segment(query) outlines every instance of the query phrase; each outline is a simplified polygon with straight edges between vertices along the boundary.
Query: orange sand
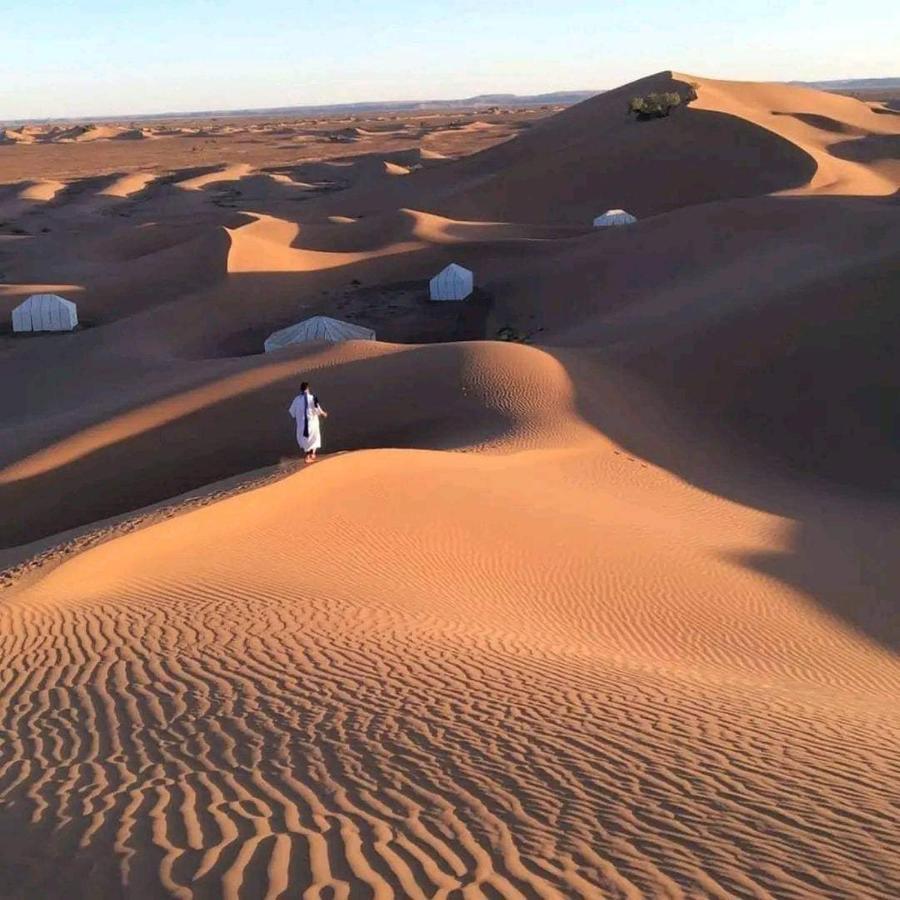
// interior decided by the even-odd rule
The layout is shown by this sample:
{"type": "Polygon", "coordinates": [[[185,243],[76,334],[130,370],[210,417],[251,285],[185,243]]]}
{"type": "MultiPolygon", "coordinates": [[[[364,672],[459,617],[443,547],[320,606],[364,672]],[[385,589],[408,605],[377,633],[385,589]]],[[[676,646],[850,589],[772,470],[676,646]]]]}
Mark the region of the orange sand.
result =
{"type": "Polygon", "coordinates": [[[271,898],[886,897],[900,894],[898,541],[896,303],[900,274],[896,152],[900,121],[860,102],[793,87],[734,83],[663,73],[516,129],[511,120],[384,122],[210,124],[222,146],[187,167],[175,142],[206,138],[149,127],[140,141],[125,125],[7,139],[0,149],[0,313],[40,286],[76,299],[85,328],[71,335],[0,340],[0,539],[0,806],[0,895],[271,898]],[[418,343],[427,309],[403,299],[451,259],[471,266],[492,303],[483,337],[511,326],[533,346],[482,339],[418,343]],[[259,354],[266,333],[316,313],[357,316],[393,339],[259,354]],[[310,379],[331,415],[324,460],[302,468],[285,411],[301,378],[310,379]],[[699,97],[664,121],[635,124],[623,115],[630,95],[692,82],[699,97]],[[641,219],[626,229],[592,231],[592,215],[622,205],[641,219]],[[121,167],[129,148],[154,165],[121,167]],[[250,135],[259,142],[250,161],[236,154],[250,135]]]}

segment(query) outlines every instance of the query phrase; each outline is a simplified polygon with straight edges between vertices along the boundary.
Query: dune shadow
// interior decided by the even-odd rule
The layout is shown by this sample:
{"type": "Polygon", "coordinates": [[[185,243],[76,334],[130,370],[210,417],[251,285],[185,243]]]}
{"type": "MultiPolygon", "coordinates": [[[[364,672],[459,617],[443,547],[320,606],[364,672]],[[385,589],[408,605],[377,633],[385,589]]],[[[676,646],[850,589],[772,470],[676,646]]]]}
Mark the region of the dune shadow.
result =
{"type": "Polygon", "coordinates": [[[291,311],[272,311],[269,315],[244,325],[216,338],[215,342],[196,347],[194,353],[206,359],[254,356],[263,354],[265,341],[274,332],[315,316],[328,316],[373,330],[378,341],[399,344],[432,344],[485,339],[492,302],[491,294],[478,288],[471,297],[461,302],[430,302],[427,280],[364,285],[355,280],[310,297],[304,305],[291,311]]]}
{"type": "MultiPolygon", "coordinates": [[[[896,302],[900,273],[890,235],[883,232],[883,217],[875,224],[882,247],[871,241],[872,254],[823,282],[815,276],[819,248],[812,247],[809,282],[782,293],[772,287],[764,270],[759,275],[762,304],[719,308],[686,332],[675,328],[659,337],[660,322],[647,323],[655,330],[650,348],[636,334],[634,349],[617,347],[553,351],[572,372],[578,393],[578,410],[587,421],[634,453],[709,493],[792,521],[789,552],[743,556],[741,563],[802,592],[823,610],[884,647],[900,653],[900,443],[900,307],[896,302]],[[631,385],[619,398],[597,388],[606,380],[631,385]],[[592,358],[595,373],[577,355],[582,351],[592,358]]],[[[816,215],[841,217],[862,227],[874,208],[868,198],[828,198],[815,201],[816,215]]],[[[783,201],[772,198],[773,215],[783,201]]]]}
{"type": "Polygon", "coordinates": [[[870,640],[900,656],[900,603],[897,596],[897,586],[900,574],[900,515],[895,508],[872,506],[868,508],[855,499],[832,497],[814,507],[796,504],[787,510],[788,514],[803,515],[792,532],[790,550],[783,553],[750,554],[738,559],[745,565],[791,586],[812,599],[821,610],[864,635],[870,640]]]}
{"type": "Polygon", "coordinates": [[[70,181],[47,202],[45,209],[54,209],[82,199],[96,200],[96,196],[113,184],[123,176],[124,172],[115,172],[98,176],[93,176],[81,178],[70,181]]]}
{"type": "Polygon", "coordinates": [[[788,550],[769,553],[751,553],[730,557],[736,562],[792,587],[814,602],[818,608],[879,645],[900,654],[900,601],[896,586],[900,577],[900,502],[805,473],[793,472],[783,458],[754,451],[736,432],[711,419],[683,397],[676,401],[672,391],[608,363],[599,353],[591,367],[572,357],[569,351],[552,351],[574,378],[578,413],[590,424],[629,451],[702,490],[733,502],[790,520],[788,550]],[[596,386],[605,382],[610,386],[598,392],[596,386]]]}
{"type": "Polygon", "coordinates": [[[900,135],[871,135],[859,139],[844,141],[831,145],[828,149],[831,155],[844,160],[861,163],[872,163],[887,160],[900,160],[900,135]]]}
{"type": "Polygon", "coordinates": [[[868,133],[857,126],[820,114],[791,112],[772,110],[771,114],[775,116],[783,116],[794,118],[803,123],[817,129],[836,134],[853,135],[863,135],[868,133]]]}
{"type": "MultiPolygon", "coordinates": [[[[473,404],[461,394],[461,344],[444,344],[347,359],[324,352],[321,345],[243,360],[242,368],[212,375],[196,384],[77,428],[51,445],[36,449],[35,456],[49,450],[46,464],[38,463],[34,474],[0,483],[0,506],[17,514],[0,518],[0,547],[13,547],[161,501],[225,478],[276,464],[297,454],[293,423],[286,412],[302,378],[313,381],[323,401],[339,409],[359,411],[354,416],[332,416],[326,428],[326,452],[387,447],[454,449],[500,436],[510,425],[503,412],[473,404]],[[396,411],[388,417],[377,413],[387,409],[396,411]]],[[[6,473],[24,458],[6,460],[6,473]]]]}

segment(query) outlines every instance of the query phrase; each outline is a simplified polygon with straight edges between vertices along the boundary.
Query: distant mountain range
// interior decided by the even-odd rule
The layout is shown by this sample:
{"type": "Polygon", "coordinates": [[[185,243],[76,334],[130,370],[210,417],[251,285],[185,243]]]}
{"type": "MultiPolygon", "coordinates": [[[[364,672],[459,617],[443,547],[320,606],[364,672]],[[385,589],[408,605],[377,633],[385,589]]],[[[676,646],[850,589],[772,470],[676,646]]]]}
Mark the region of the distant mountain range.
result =
{"type": "Polygon", "coordinates": [[[374,101],[350,103],[219,110],[204,110],[131,115],[48,119],[8,120],[5,125],[19,125],[36,123],[111,122],[203,118],[222,118],[290,116],[319,116],[360,115],[384,112],[440,111],[454,109],[489,109],[493,107],[514,107],[567,106],[575,104],[602,92],[598,90],[582,90],[578,91],[563,91],[534,95],[498,94],[485,94],[467,98],[446,100],[402,101],[374,101]]]}
{"type": "MultiPolygon", "coordinates": [[[[447,100],[405,101],[374,101],[340,104],[316,105],[171,114],[172,118],[219,116],[238,117],[252,115],[353,115],[377,112],[439,111],[449,109],[472,108],[479,109],[495,107],[531,107],[565,105],[572,105],[602,92],[598,90],[582,90],[578,91],[564,91],[534,95],[498,94],[484,94],[467,98],[447,100]]],[[[170,118],[169,114],[152,118],[170,118]]]]}
{"type": "MultiPolygon", "coordinates": [[[[404,101],[374,101],[338,104],[291,106],[266,108],[219,110],[202,110],[187,112],[95,117],[89,119],[94,122],[142,121],[168,119],[261,117],[345,116],[397,112],[422,112],[458,109],[489,109],[493,107],[507,108],[512,107],[570,106],[603,92],[602,90],[575,90],[554,92],[534,95],[500,94],[484,94],[466,98],[446,100],[404,101]]],[[[789,82],[830,91],[900,91],[900,78],[888,78],[847,79],[815,82],[799,81],[789,82]]],[[[87,117],[75,118],[12,120],[0,124],[15,125],[38,123],[64,123],[89,121],[87,117]]]]}
{"type": "Polygon", "coordinates": [[[811,82],[793,82],[831,91],[855,91],[900,90],[900,77],[888,78],[849,79],[811,82]]]}
{"type": "Polygon", "coordinates": [[[597,94],[598,90],[585,90],[548,93],[536,95],[486,94],[468,98],[447,100],[403,101],[374,101],[339,104],[296,106],[255,109],[245,109],[180,113],[134,118],[171,118],[269,116],[342,115],[356,115],[377,112],[439,111],[449,109],[472,108],[479,109],[495,107],[528,107],[564,105],[572,105],[597,94]]]}

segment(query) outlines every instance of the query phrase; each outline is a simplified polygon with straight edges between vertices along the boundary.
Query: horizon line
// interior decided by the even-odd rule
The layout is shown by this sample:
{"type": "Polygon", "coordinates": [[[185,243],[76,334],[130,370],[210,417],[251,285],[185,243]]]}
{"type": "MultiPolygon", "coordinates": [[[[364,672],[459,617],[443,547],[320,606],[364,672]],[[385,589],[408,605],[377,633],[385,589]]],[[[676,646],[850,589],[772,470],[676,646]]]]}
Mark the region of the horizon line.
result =
{"type": "MultiPolygon", "coordinates": [[[[87,124],[95,122],[146,121],[196,117],[203,118],[248,116],[253,117],[275,114],[310,113],[330,111],[336,113],[358,110],[367,112],[415,110],[464,108],[481,104],[491,107],[505,100],[526,105],[539,105],[552,102],[552,98],[571,98],[567,106],[631,83],[626,82],[613,88],[587,89],[562,89],[532,94],[519,94],[507,92],[484,92],[467,97],[443,99],[439,98],[347,101],[339,103],[319,103],[212,109],[171,110],[160,112],[13,118],[0,117],[0,126],[35,125],[60,123],[87,124]]],[[[900,89],[900,77],[839,78],[809,81],[803,80],[765,80],[759,83],[788,84],[828,88],[844,85],[846,90],[852,90],[854,84],[882,85],[887,88],[892,82],[900,89]]]]}
{"type": "Polygon", "coordinates": [[[489,106],[496,105],[504,100],[536,103],[546,98],[577,96],[586,98],[610,90],[609,88],[595,89],[564,89],[533,94],[518,94],[507,92],[486,92],[460,98],[393,99],[349,101],[336,103],[318,103],[208,109],[170,110],[159,112],[12,118],[0,118],[0,125],[50,124],[59,122],[84,123],[99,121],[149,120],[170,118],[251,115],[261,115],[302,111],[331,110],[338,112],[356,109],[371,111],[398,109],[458,108],[479,103],[489,106]]]}

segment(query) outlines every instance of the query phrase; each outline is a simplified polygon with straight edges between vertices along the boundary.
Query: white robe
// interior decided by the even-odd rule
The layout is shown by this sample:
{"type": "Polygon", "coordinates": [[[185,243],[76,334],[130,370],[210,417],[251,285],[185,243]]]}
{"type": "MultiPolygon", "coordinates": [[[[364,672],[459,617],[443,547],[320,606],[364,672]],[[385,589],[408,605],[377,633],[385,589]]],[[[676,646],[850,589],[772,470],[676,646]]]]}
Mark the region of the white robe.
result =
{"type": "Polygon", "coordinates": [[[320,409],[313,395],[308,392],[295,396],[289,410],[290,415],[296,420],[296,435],[298,444],[304,452],[320,449],[322,444],[320,422],[320,409]],[[308,428],[305,428],[305,420],[308,416],[308,428]],[[303,435],[306,429],[307,434],[303,435]]]}

